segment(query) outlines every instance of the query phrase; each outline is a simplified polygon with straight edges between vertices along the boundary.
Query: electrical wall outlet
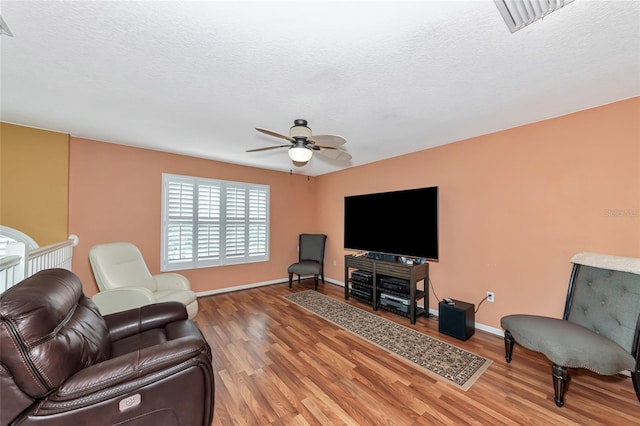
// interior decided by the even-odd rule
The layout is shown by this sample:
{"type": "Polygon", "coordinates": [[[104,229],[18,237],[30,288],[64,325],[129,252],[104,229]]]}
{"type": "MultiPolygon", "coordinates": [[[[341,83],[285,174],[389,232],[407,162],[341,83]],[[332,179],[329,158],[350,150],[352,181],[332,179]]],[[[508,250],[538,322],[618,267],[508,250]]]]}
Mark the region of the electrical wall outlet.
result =
{"type": "Polygon", "coordinates": [[[493,303],[494,301],[494,293],[490,291],[487,291],[487,296],[486,300],[493,303]]]}

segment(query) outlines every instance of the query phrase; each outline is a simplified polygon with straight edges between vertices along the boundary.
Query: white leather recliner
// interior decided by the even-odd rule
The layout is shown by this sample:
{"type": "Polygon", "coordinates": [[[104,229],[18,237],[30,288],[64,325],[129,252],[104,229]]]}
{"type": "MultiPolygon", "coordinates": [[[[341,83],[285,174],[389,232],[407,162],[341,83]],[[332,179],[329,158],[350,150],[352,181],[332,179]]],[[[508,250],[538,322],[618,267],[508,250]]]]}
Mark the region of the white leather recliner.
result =
{"type": "Polygon", "coordinates": [[[112,242],[93,246],[88,254],[93,273],[100,291],[91,298],[98,307],[102,315],[118,312],[155,303],[170,301],[178,301],[185,305],[190,319],[194,318],[198,311],[197,295],[191,290],[188,278],[176,273],[161,273],[153,276],[149,271],[139,250],[134,244],[127,242],[112,242]]]}

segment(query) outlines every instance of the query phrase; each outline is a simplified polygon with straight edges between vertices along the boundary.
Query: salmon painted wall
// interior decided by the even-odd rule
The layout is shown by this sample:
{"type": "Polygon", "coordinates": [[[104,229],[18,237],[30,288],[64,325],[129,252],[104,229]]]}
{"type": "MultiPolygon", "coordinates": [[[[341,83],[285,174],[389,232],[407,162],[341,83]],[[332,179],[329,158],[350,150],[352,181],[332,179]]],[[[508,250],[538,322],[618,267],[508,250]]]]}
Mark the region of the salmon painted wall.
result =
{"type": "Polygon", "coordinates": [[[297,260],[298,233],[314,231],[316,179],[307,180],[306,176],[271,171],[178,155],[71,137],[70,144],[69,231],[79,236],[80,243],[74,250],[73,270],[81,278],[86,293],[93,296],[98,290],[88,259],[89,249],[95,244],[117,241],[128,241],[136,244],[141,251],[152,274],[160,273],[161,205],[161,174],[168,173],[270,185],[270,261],[243,265],[223,266],[193,270],[179,271],[191,281],[192,288],[197,292],[282,280],[287,276],[287,266],[297,260]]]}
{"type": "MultiPolygon", "coordinates": [[[[318,226],[328,236],[326,276],[344,282],[343,213],[343,198],[348,195],[439,185],[440,261],[429,264],[432,287],[439,298],[449,297],[478,304],[490,290],[495,293],[495,303],[484,302],[476,315],[476,322],[498,329],[500,317],[512,313],[531,313],[558,317],[562,315],[573,254],[582,251],[599,252],[640,258],[640,97],[540,122],[318,177],[318,226]]],[[[430,291],[430,308],[437,309],[438,300],[430,291]]],[[[385,226],[383,217],[377,225],[373,216],[371,226],[385,226]]]]}
{"type": "MultiPolygon", "coordinates": [[[[430,293],[432,310],[437,307],[437,298],[453,297],[478,304],[489,290],[495,292],[496,303],[483,303],[475,318],[478,323],[498,328],[500,316],[515,312],[561,316],[571,264],[569,258],[582,250],[640,257],[640,97],[577,113],[314,178],[239,166],[213,161],[71,137],[69,143],[68,231],[51,238],[56,241],[76,233],[81,241],[74,251],[74,271],[79,275],[89,296],[98,291],[88,261],[88,249],[95,243],[124,240],[138,244],[153,274],[159,271],[160,254],[161,176],[163,172],[267,184],[271,185],[271,258],[270,262],[183,271],[198,292],[284,280],[287,266],[297,258],[297,235],[301,232],[328,233],[325,276],[332,281],[343,283],[343,199],[346,195],[438,185],[440,189],[440,262],[430,264],[431,278],[437,297],[430,293]]],[[[34,169],[34,177],[67,180],[65,171],[42,168],[34,169]]],[[[32,164],[31,147],[15,163],[32,164]]],[[[48,215],[57,216],[66,212],[65,200],[62,207],[48,208],[48,215]]],[[[42,216],[28,220],[30,224],[42,224],[42,216]]],[[[40,131],[9,125],[22,132],[40,131]]],[[[52,155],[68,152],[66,144],[52,155]]],[[[2,123],[4,144],[7,125],[2,123]]],[[[39,138],[26,138],[25,145],[39,138]]],[[[56,196],[55,204],[65,196],[56,196]]]]}
{"type": "Polygon", "coordinates": [[[69,234],[67,228],[68,154],[69,138],[67,134],[26,127],[0,122],[0,224],[16,229],[28,235],[41,246],[47,245],[66,240],[69,234]]]}

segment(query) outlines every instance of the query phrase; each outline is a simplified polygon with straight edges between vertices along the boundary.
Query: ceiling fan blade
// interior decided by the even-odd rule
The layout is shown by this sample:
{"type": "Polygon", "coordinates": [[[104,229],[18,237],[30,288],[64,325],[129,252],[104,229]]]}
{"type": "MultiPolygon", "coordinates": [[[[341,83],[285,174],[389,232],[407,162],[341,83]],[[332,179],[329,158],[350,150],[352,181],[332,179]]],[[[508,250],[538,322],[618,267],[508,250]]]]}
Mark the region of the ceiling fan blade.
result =
{"type": "Polygon", "coordinates": [[[259,148],[247,150],[246,152],[254,152],[268,150],[284,147],[289,147],[292,145],[287,144],[286,145],[282,145],[276,146],[259,148]]]}
{"type": "Polygon", "coordinates": [[[342,161],[348,161],[352,159],[351,155],[343,150],[332,147],[328,149],[323,147],[323,148],[315,152],[321,156],[335,160],[342,161]]]}
{"type": "Polygon", "coordinates": [[[295,142],[295,139],[289,136],[284,135],[267,129],[259,128],[254,128],[258,131],[264,133],[268,135],[287,140],[291,142],[295,142]]]}
{"type": "Polygon", "coordinates": [[[311,143],[319,145],[331,146],[335,147],[340,146],[345,144],[346,142],[345,138],[335,135],[313,135],[306,140],[311,143]]]}

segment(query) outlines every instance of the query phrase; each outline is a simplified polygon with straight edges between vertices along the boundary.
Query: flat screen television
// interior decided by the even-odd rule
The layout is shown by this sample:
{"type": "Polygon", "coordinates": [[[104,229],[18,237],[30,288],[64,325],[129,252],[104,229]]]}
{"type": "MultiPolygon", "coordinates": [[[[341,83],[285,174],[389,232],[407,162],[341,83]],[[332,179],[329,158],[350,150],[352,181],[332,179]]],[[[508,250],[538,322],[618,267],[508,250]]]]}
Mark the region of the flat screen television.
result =
{"type": "Polygon", "coordinates": [[[344,249],[360,250],[437,261],[439,257],[438,230],[438,186],[396,191],[346,196],[344,200],[344,249]]]}

